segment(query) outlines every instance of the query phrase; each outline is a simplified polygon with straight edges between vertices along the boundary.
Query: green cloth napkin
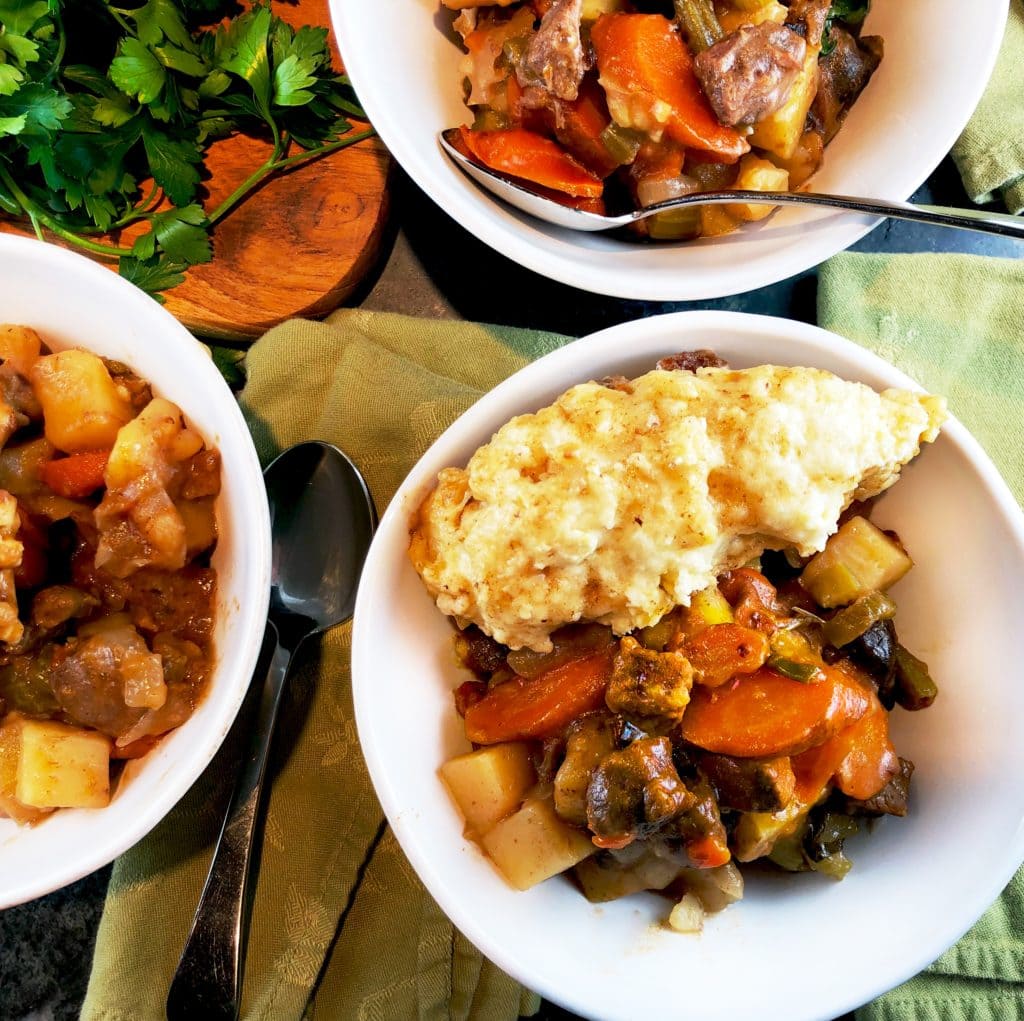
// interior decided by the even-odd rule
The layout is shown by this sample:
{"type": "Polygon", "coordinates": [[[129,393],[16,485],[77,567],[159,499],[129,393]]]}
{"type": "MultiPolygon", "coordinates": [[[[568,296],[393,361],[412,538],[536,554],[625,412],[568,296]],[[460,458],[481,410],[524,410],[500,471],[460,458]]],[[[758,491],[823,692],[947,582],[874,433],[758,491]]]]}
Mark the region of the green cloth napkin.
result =
{"type": "MultiPolygon", "coordinates": [[[[502,1021],[535,1010],[535,999],[480,956],[451,925],[421,887],[383,821],[360,755],[353,723],[348,673],[349,628],[329,633],[319,657],[310,657],[299,673],[286,756],[278,767],[270,807],[251,935],[243,1011],[244,1018],[391,1021],[409,1018],[502,1021]]],[[[293,322],[271,331],[251,349],[242,401],[262,458],[306,437],[328,438],[343,447],[365,472],[380,511],[416,459],[443,428],[500,379],[567,340],[551,334],[344,310],[325,323],[293,322]]],[[[928,388],[947,395],[952,409],[985,445],[1020,498],[1024,498],[1024,472],[1014,431],[1002,428],[1024,407],[1024,349],[1018,311],[1024,288],[1024,262],[933,255],[888,257],[844,254],[822,267],[819,320],[901,367],[928,388]]],[[[228,747],[167,820],[116,864],[99,933],[84,1020],[145,1021],[162,1017],[166,991],[203,881],[223,804],[231,751],[228,747]]],[[[927,972],[858,1012],[859,1021],[993,1021],[1023,1016],[1024,880],[1019,876],[981,922],[927,972]]]]}
{"type": "MultiPolygon", "coordinates": [[[[422,887],[384,822],[360,753],[353,719],[349,673],[350,627],[343,626],[326,635],[320,654],[306,657],[289,692],[296,695],[284,709],[287,754],[278,765],[268,811],[245,976],[244,1019],[350,1021],[507,1021],[536,1011],[537,999],[488,962],[458,933],[422,887]]],[[[533,332],[342,311],[325,323],[294,321],[269,332],[249,351],[242,403],[264,463],[287,445],[310,437],[339,444],[363,470],[381,512],[404,476],[441,430],[497,382],[567,339],[533,332]]],[[[82,1017],[86,1021],[155,1021],[163,1018],[167,990],[197,903],[224,808],[233,750],[228,746],[158,829],[116,862],[97,939],[93,968],[82,1017]]]]}
{"type": "Polygon", "coordinates": [[[973,201],[983,203],[992,201],[1001,195],[1007,208],[1013,213],[1024,212],[1024,102],[1022,96],[1024,57],[1024,0],[1011,0],[1005,36],[995,70],[982,99],[971,120],[951,152],[965,187],[973,201]]]}
{"type": "MultiPolygon", "coordinates": [[[[1024,335],[1020,313],[1024,302],[1024,261],[930,254],[892,256],[851,254],[840,255],[821,267],[817,313],[820,325],[843,334],[906,371],[929,391],[946,395],[951,409],[987,450],[1017,498],[1024,505],[1024,464],[1019,429],[1024,408],[1024,335]]],[[[997,902],[962,939],[921,974],[857,1011],[857,1021],[1017,1021],[1024,1018],[1024,869],[1015,876],[997,902]]]]}

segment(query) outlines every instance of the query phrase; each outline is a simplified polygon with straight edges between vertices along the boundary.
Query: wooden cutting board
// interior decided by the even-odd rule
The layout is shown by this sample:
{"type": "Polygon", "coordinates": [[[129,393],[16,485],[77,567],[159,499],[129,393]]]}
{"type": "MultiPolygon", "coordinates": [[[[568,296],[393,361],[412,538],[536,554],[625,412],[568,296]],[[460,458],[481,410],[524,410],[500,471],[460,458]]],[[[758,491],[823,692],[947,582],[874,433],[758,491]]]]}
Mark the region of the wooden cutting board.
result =
{"type": "MultiPolygon", "coordinates": [[[[375,137],[271,179],[217,225],[213,233],[214,261],[190,268],[184,283],[166,293],[166,307],[195,334],[215,339],[246,343],[287,318],[322,316],[340,305],[360,284],[379,256],[388,209],[388,182],[392,162],[382,143],[375,137]]],[[[240,135],[214,143],[206,163],[212,177],[204,183],[203,207],[213,209],[269,156],[270,144],[240,135]]],[[[298,3],[274,3],[275,13],[290,24],[330,25],[326,0],[302,0],[298,3]]],[[[0,231],[31,235],[30,230],[0,220],[0,231]]],[[[340,63],[336,42],[332,40],[336,60],[340,63]]],[[[126,231],[121,243],[131,240],[126,231]]]]}

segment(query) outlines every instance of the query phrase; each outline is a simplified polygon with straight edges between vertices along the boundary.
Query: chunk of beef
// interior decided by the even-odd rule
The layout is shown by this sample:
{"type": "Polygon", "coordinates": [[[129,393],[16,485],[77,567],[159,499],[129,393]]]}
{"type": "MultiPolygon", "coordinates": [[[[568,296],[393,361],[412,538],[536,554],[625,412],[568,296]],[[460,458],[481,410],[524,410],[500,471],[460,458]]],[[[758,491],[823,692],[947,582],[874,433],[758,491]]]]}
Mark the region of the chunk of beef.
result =
{"type": "Polygon", "coordinates": [[[680,779],[673,763],[671,742],[665,737],[638,739],[626,748],[606,756],[593,771],[587,790],[586,805],[587,824],[595,836],[594,841],[598,846],[610,848],[622,847],[637,839],[650,835],[691,807],[694,800],[680,779]]]}
{"type": "Polygon", "coordinates": [[[658,652],[644,648],[633,638],[627,636],[622,639],[614,660],[611,678],[606,694],[606,703],[613,712],[621,714],[647,731],[655,732],[670,728],[680,720],[688,703],[693,680],[692,667],[685,656],[678,652],[658,652]]]}
{"type": "Polygon", "coordinates": [[[656,364],[657,370],[670,371],[686,371],[694,373],[701,368],[723,368],[728,367],[726,361],[720,358],[715,352],[708,349],[698,349],[682,352],[660,359],[656,364]]]}
{"type": "Polygon", "coordinates": [[[564,758],[556,773],[554,781],[554,805],[557,814],[566,821],[579,826],[587,826],[587,793],[593,773],[602,760],[616,750],[616,721],[608,714],[598,713],[583,717],[575,722],[567,735],[564,758]]]}
{"type": "Polygon", "coordinates": [[[749,812],[776,812],[787,806],[793,798],[795,787],[795,778],[789,756],[766,760],[746,759],[708,753],[703,753],[699,759],[700,768],[715,790],[720,807],[749,812]]]}
{"type": "Polygon", "coordinates": [[[485,679],[498,670],[506,666],[507,649],[474,625],[470,625],[455,636],[456,654],[460,661],[479,678],[485,679]]]}
{"type": "Polygon", "coordinates": [[[869,799],[861,801],[847,798],[846,809],[849,814],[874,816],[886,814],[901,817],[907,815],[910,785],[915,766],[912,761],[899,757],[899,771],[880,792],[869,799]]]}
{"type": "Polygon", "coordinates": [[[713,787],[704,776],[694,781],[690,781],[689,785],[693,801],[682,814],[673,821],[672,828],[680,839],[693,867],[698,868],[716,867],[729,860],[728,840],[713,787]]]}
{"type": "Polygon", "coordinates": [[[829,34],[834,44],[833,50],[819,61],[819,87],[810,111],[810,125],[823,135],[826,144],[835,136],[849,110],[867,85],[883,57],[883,40],[879,37],[864,37],[859,39],[849,32],[833,24],[829,34]]]}
{"type": "Polygon", "coordinates": [[[804,39],[790,28],[768,21],[755,26],[744,26],[694,57],[694,69],[707,97],[719,120],[726,125],[754,124],[784,106],[805,58],[806,46],[804,39]]]}
{"type": "Polygon", "coordinates": [[[809,45],[817,47],[821,45],[827,20],[832,4],[832,0],[792,0],[786,20],[786,24],[803,35],[809,45]]]}
{"type": "Polygon", "coordinates": [[[572,101],[578,97],[580,85],[587,67],[586,53],[582,44],[581,31],[582,0],[558,0],[544,16],[517,69],[518,80],[524,88],[533,87],[558,99],[572,101]]]}

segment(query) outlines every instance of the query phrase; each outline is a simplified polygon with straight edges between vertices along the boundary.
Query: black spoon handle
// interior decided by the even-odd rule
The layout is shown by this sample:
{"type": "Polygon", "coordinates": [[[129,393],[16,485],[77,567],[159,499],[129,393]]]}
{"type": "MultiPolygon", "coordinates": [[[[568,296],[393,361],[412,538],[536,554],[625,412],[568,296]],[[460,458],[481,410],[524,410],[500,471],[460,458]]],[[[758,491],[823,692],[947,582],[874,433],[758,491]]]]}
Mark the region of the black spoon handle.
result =
{"type": "Polygon", "coordinates": [[[253,891],[252,885],[254,836],[263,798],[263,785],[271,739],[292,655],[280,642],[276,628],[268,620],[267,629],[275,647],[264,684],[256,722],[214,853],[190,932],[169,991],[166,1008],[168,1021],[235,1021],[240,1011],[242,982],[253,891]]]}

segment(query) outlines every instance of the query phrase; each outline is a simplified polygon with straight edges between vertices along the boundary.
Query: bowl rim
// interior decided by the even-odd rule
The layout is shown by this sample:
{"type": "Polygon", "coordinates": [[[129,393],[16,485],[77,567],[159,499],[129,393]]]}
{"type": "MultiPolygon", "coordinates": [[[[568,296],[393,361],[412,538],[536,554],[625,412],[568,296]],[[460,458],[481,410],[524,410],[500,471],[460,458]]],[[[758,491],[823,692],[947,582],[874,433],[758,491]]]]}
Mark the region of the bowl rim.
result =
{"type": "MultiPolygon", "coordinates": [[[[101,292],[116,292],[117,308],[125,315],[160,324],[153,332],[174,339],[182,348],[181,356],[190,361],[189,372],[201,377],[206,385],[223,391],[225,419],[217,449],[222,449],[229,428],[239,442],[234,462],[243,484],[239,487],[253,503],[246,510],[253,531],[238,546],[238,556],[245,558],[261,585],[248,610],[242,604],[231,622],[232,629],[243,628],[248,635],[244,662],[231,664],[231,668],[243,682],[238,683],[216,717],[209,722],[209,737],[202,744],[190,746],[188,769],[183,766],[164,777],[129,825],[108,832],[102,823],[104,810],[61,809],[61,813],[86,811],[95,812],[97,837],[66,860],[64,866],[5,887],[0,902],[0,909],[16,906],[60,889],[105,866],[142,839],[164,819],[206,769],[226,737],[250,688],[249,680],[258,660],[269,603],[271,556],[270,517],[259,459],[240,406],[203,346],[174,316],[147,294],[115,272],[78,253],[35,239],[0,233],[0,258],[45,259],[59,271],[85,279],[101,292]]],[[[214,685],[221,662],[218,658],[209,685],[214,685]]],[[[188,726],[192,717],[173,732],[188,726]]]]}
{"type": "MultiPolygon", "coordinates": [[[[582,1008],[565,990],[523,970],[517,957],[495,938],[484,917],[456,894],[435,865],[430,845],[392,778],[383,746],[373,739],[371,716],[374,652],[365,607],[379,600],[397,536],[408,534],[409,496],[422,493],[434,475],[429,468],[439,450],[456,441],[483,442],[500,410],[505,419],[541,404],[526,397],[540,383],[547,389],[565,382],[569,367],[579,362],[582,347],[599,358],[610,349],[622,350],[621,361],[633,357],[630,341],[664,333],[666,328],[677,324],[691,335],[699,327],[726,329],[749,336],[786,333],[809,350],[826,358],[839,354],[849,359],[859,373],[882,376],[889,385],[925,392],[917,382],[879,356],[848,339],[811,324],[770,316],[719,310],[691,310],[646,317],[603,329],[548,353],[507,378],[456,419],[425,452],[400,485],[384,514],[365,563],[355,609],[352,640],[352,678],[355,715],[361,746],[375,790],[397,840],[427,890],[460,931],[498,967],[550,1001],[574,1011],[582,1008]]],[[[995,900],[1024,860],[1024,820],[1020,822],[1013,844],[1000,849],[1001,865],[991,870],[967,906],[950,923],[921,942],[898,965],[864,985],[859,997],[828,1005],[831,1017],[850,1011],[917,974],[957,941],[995,900]]],[[[1024,563],[1024,512],[980,443],[952,414],[942,428],[942,435],[977,472],[997,511],[1016,541],[1018,558],[1024,563]]],[[[798,1012],[787,1015],[787,1021],[819,1015],[798,1012]]]]}
{"type": "MultiPolygon", "coordinates": [[[[435,162],[441,150],[435,138],[420,141],[420,135],[407,130],[380,76],[379,62],[355,29],[360,5],[328,0],[345,68],[356,88],[366,114],[396,161],[432,201],[483,243],[537,274],[584,291],[632,300],[683,301],[722,298],[767,286],[804,272],[856,243],[884,220],[855,214],[843,214],[832,229],[811,235],[799,245],[774,254],[773,259],[750,266],[737,258],[726,271],[697,279],[680,270],[664,279],[660,274],[624,272],[610,251],[599,266],[573,258],[575,246],[567,240],[576,232],[542,225],[554,237],[566,240],[566,251],[552,252],[535,245],[521,225],[536,226],[538,222],[487,193],[445,158],[446,169],[440,177],[435,162]]],[[[951,149],[979,103],[994,68],[1005,31],[1010,0],[991,0],[998,10],[982,56],[973,62],[974,74],[968,86],[958,91],[950,113],[915,151],[915,159],[897,164],[876,197],[903,202],[925,183],[951,149]]]]}

